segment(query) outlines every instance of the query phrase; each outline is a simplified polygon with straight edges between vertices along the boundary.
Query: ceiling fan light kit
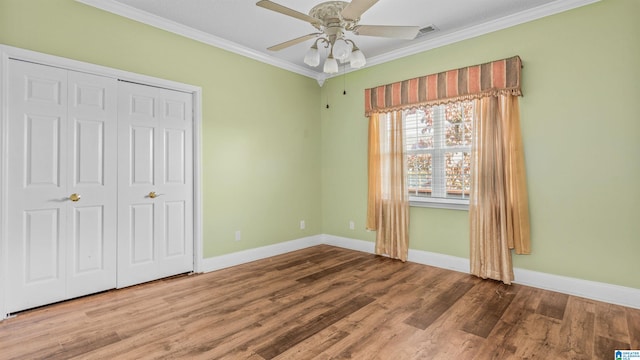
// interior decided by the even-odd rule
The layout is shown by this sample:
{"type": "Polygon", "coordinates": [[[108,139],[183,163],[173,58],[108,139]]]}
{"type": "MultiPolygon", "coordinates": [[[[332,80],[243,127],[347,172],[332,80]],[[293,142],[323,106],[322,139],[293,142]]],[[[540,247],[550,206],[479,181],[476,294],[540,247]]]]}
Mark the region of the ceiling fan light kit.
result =
{"type": "Polygon", "coordinates": [[[366,63],[365,55],[356,45],[354,41],[345,37],[347,30],[355,35],[374,36],[391,38],[412,39],[416,37],[419,30],[419,26],[393,26],[371,25],[359,25],[360,16],[379,0],[328,1],[321,3],[312,8],[308,15],[299,12],[268,0],[260,0],[255,5],[308,22],[321,32],[306,35],[268,48],[274,52],[305,41],[313,37],[317,38],[304,56],[304,63],[315,68],[320,64],[320,54],[318,48],[319,43],[323,44],[329,51],[322,70],[329,75],[339,71],[338,62],[344,63],[349,62],[352,69],[362,68],[366,63]]]}
{"type": "Polygon", "coordinates": [[[309,49],[305,55],[304,62],[306,64],[310,66],[314,67],[318,66],[320,62],[320,58],[319,51],[317,46],[317,42],[314,42],[314,43],[310,49],[309,47],[309,49]]]}
{"type": "Polygon", "coordinates": [[[356,47],[354,45],[354,48],[350,56],[350,64],[352,68],[359,68],[363,67],[366,63],[366,60],[364,55],[362,51],[356,47]]]}
{"type": "Polygon", "coordinates": [[[324,72],[329,74],[336,73],[339,71],[338,63],[331,53],[330,53],[326,60],[325,61],[323,69],[324,72]]]}
{"type": "Polygon", "coordinates": [[[353,43],[352,41],[344,38],[340,38],[335,40],[332,50],[333,55],[338,61],[344,62],[348,60],[351,54],[352,50],[352,46],[349,42],[353,43]]]}

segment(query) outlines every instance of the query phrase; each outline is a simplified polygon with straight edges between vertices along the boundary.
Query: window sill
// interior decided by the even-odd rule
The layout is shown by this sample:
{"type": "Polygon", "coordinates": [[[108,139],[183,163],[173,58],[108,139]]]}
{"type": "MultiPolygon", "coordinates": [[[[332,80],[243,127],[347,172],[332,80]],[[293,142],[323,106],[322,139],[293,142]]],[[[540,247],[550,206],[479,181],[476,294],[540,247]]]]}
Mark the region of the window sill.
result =
{"type": "Polygon", "coordinates": [[[450,203],[438,202],[416,201],[410,201],[410,206],[413,207],[436,208],[440,209],[457,210],[468,211],[469,206],[468,204],[450,203]]]}

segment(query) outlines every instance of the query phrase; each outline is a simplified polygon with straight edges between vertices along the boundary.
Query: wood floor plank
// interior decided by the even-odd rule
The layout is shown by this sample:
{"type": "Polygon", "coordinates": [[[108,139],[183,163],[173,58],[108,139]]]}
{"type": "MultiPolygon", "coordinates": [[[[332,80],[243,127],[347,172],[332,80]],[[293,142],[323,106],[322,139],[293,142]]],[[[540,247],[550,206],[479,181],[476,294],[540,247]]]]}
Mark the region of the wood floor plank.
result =
{"type": "Polygon", "coordinates": [[[360,358],[372,358],[387,346],[396,347],[401,342],[419,329],[403,324],[404,319],[411,313],[409,309],[416,309],[418,301],[416,299],[420,294],[420,288],[407,283],[390,284],[389,293],[383,295],[373,304],[346,318],[340,323],[344,328],[349,329],[349,337],[326,352],[333,359],[360,358]]]}
{"type": "MultiPolygon", "coordinates": [[[[519,338],[517,332],[520,321],[512,322],[506,322],[501,319],[496,325],[491,335],[492,341],[486,341],[481,344],[475,354],[468,359],[482,360],[487,359],[497,360],[508,359],[515,359],[516,357],[517,346],[513,340],[519,338]]],[[[528,314],[532,314],[534,312],[528,312],[528,314]]]]}
{"type": "Polygon", "coordinates": [[[631,342],[630,344],[632,349],[640,349],[640,311],[633,309],[629,308],[625,308],[625,312],[627,316],[627,321],[629,334],[631,342]]]}
{"type": "Polygon", "coordinates": [[[329,327],[324,330],[300,343],[296,346],[289,349],[278,356],[278,360],[288,360],[311,359],[318,358],[324,350],[333,347],[333,346],[349,336],[349,333],[343,330],[333,329],[329,327]]]}
{"type": "Polygon", "coordinates": [[[317,333],[331,325],[376,300],[366,295],[348,299],[343,303],[337,305],[336,308],[321,314],[304,325],[294,328],[282,335],[277,337],[270,343],[258,349],[257,353],[265,359],[272,359],[282,353],[293,347],[302,341],[317,333]]]}
{"type": "Polygon", "coordinates": [[[23,312],[0,323],[0,359],[223,359],[278,360],[393,359],[404,360],[439,359],[610,359],[614,349],[640,348],[640,310],[623,307],[518,285],[506,286],[498,282],[482,280],[466,274],[325,245],[321,245],[205,274],[175,277],[77,299],[23,312]]]}
{"type": "Polygon", "coordinates": [[[104,347],[92,347],[92,349],[75,357],[68,357],[68,359],[87,360],[118,359],[148,359],[166,357],[174,347],[182,347],[185,337],[186,339],[185,331],[176,324],[171,322],[155,325],[136,334],[128,336],[120,341],[104,347]]]}
{"type": "MultiPolygon", "coordinates": [[[[396,334],[394,338],[378,350],[381,359],[396,358],[396,353],[401,355],[397,358],[416,359],[437,359],[460,358],[453,353],[462,355],[465,351],[469,351],[478,346],[482,339],[474,335],[458,331],[460,324],[468,315],[470,310],[467,302],[473,298],[469,295],[481,281],[464,274],[457,273],[453,283],[463,280],[468,281],[476,285],[451,306],[449,310],[441,315],[424,330],[408,325],[403,320],[404,330],[397,330],[397,326],[389,332],[396,334]],[[464,344],[468,347],[464,349],[455,348],[457,344],[464,344]]],[[[439,288],[431,295],[436,297],[439,292],[444,290],[453,281],[447,281],[435,287],[439,288]]]]}
{"type": "Polygon", "coordinates": [[[558,349],[560,354],[563,359],[591,359],[593,356],[595,327],[595,303],[586,299],[570,297],[564,315],[566,317],[562,323],[560,331],[560,338],[567,340],[561,342],[558,349]]]}
{"type": "Polygon", "coordinates": [[[560,358],[556,349],[563,340],[558,338],[560,322],[559,320],[536,314],[535,311],[538,307],[540,298],[544,291],[523,286],[519,286],[517,293],[485,341],[471,359],[520,359],[524,358],[547,359],[555,359],[560,358]]]}
{"type": "Polygon", "coordinates": [[[536,359],[559,359],[558,349],[559,343],[565,339],[560,339],[559,333],[562,321],[535,313],[529,315],[521,325],[515,329],[516,336],[508,340],[507,345],[516,348],[515,357],[524,358],[535,356],[536,359]]]}
{"type": "Polygon", "coordinates": [[[418,311],[405,320],[406,325],[407,324],[423,330],[425,329],[444,313],[450,309],[454,304],[475,285],[465,280],[461,280],[450,285],[450,287],[442,292],[431,301],[425,302],[418,311]]]}
{"type": "Polygon", "coordinates": [[[490,336],[493,341],[486,341],[481,345],[473,359],[509,359],[514,358],[517,348],[513,341],[513,339],[518,337],[517,331],[522,325],[535,311],[538,306],[541,295],[541,290],[532,288],[521,286],[511,303],[498,322],[490,336]]]}
{"type": "Polygon", "coordinates": [[[485,338],[490,334],[494,327],[502,316],[513,300],[520,286],[509,286],[502,284],[496,284],[496,288],[493,294],[487,298],[486,302],[479,306],[475,312],[467,320],[462,327],[463,331],[485,338]]]}
{"type": "Polygon", "coordinates": [[[353,358],[371,359],[380,357],[385,348],[393,348],[397,349],[404,340],[419,330],[402,322],[417,309],[422,302],[421,298],[437,292],[432,289],[440,282],[454,282],[462,277],[459,273],[448,272],[429,267],[423,271],[414,265],[406,266],[395,261],[394,265],[402,267],[402,271],[395,273],[393,277],[388,278],[376,283],[371,282],[360,290],[377,297],[377,302],[341,321],[342,328],[350,329],[349,336],[321,354],[330,359],[353,358]]]}
{"type": "MultiPolygon", "coordinates": [[[[192,324],[187,325],[189,332],[195,336],[192,346],[186,346],[170,354],[177,358],[193,357],[201,353],[212,358],[227,354],[243,352],[250,347],[265,343],[284,333],[290,328],[297,327],[309,321],[314,317],[329,310],[334,308],[331,304],[320,302],[314,302],[301,299],[297,303],[277,304],[269,301],[265,306],[259,306],[260,310],[252,312],[243,310],[239,313],[235,313],[233,317],[225,316],[210,323],[198,322],[198,328],[191,328],[192,324]],[[197,335],[206,331],[207,338],[197,335]],[[263,329],[270,329],[267,331],[259,331],[263,329]]],[[[268,301],[266,298],[260,301],[268,301]]]]}
{"type": "Polygon", "coordinates": [[[295,258],[277,265],[275,269],[280,271],[293,268],[294,267],[298,267],[302,265],[316,265],[320,263],[324,260],[337,256],[341,252],[337,249],[330,249],[327,251],[316,253],[311,253],[307,256],[299,256],[295,258]]]}
{"type": "Polygon", "coordinates": [[[328,276],[332,276],[339,275],[340,272],[346,269],[351,269],[362,264],[370,259],[370,258],[363,256],[356,258],[323,270],[314,273],[297,279],[297,281],[306,284],[323,278],[328,276]]]}
{"type": "Polygon", "coordinates": [[[594,359],[614,359],[615,350],[630,350],[630,345],[625,342],[597,335],[595,339],[594,355],[594,359]]]}
{"type": "Polygon", "coordinates": [[[500,320],[512,324],[516,324],[520,323],[523,317],[536,312],[544,292],[544,290],[523,286],[518,286],[520,287],[510,306],[509,306],[500,320]]]}
{"type": "Polygon", "coordinates": [[[561,320],[563,319],[564,314],[569,296],[565,294],[549,292],[551,293],[546,293],[541,299],[540,303],[536,311],[539,314],[561,320]]]}
{"type": "MultiPolygon", "coordinates": [[[[371,343],[366,340],[373,336],[377,338],[379,334],[377,324],[387,324],[396,316],[406,317],[405,308],[403,300],[413,302],[417,292],[410,296],[406,296],[405,291],[416,291],[417,287],[412,283],[417,281],[422,283],[423,273],[417,272],[415,268],[383,257],[374,257],[374,263],[375,267],[361,271],[364,277],[355,285],[354,289],[357,293],[369,295],[378,299],[375,303],[344,318],[340,321],[346,328],[357,329],[348,333],[348,336],[343,343],[347,346],[332,345],[330,354],[319,354],[315,356],[327,356],[333,359],[339,358],[358,350],[353,348],[354,342],[349,339],[357,338],[356,344],[358,349],[371,343]],[[384,304],[388,296],[392,296],[396,299],[395,303],[396,307],[392,309],[386,308],[384,304]],[[382,264],[387,266],[380,266],[382,264]]],[[[318,334],[321,338],[329,336],[332,332],[339,331],[330,327],[318,334]]],[[[305,348],[309,346],[301,342],[300,347],[305,348]]],[[[292,352],[282,354],[287,358],[292,352]]]]}
{"type": "Polygon", "coordinates": [[[595,335],[606,338],[618,340],[624,343],[630,344],[629,329],[627,322],[627,313],[623,307],[605,303],[597,303],[595,307],[596,312],[595,327],[595,335]]]}
{"type": "MultiPolygon", "coordinates": [[[[313,286],[308,288],[314,290],[311,294],[304,291],[304,289],[298,289],[295,295],[298,295],[293,299],[289,298],[284,301],[282,297],[276,297],[274,301],[273,305],[290,312],[294,309],[296,304],[305,304],[311,302],[315,299],[322,299],[323,303],[331,304],[338,302],[343,298],[348,286],[359,285],[354,281],[341,281],[336,283],[328,276],[323,276],[313,282],[313,286]]],[[[224,338],[224,346],[230,352],[237,353],[238,351],[242,352],[251,345],[263,343],[274,337],[279,335],[278,332],[267,332],[257,338],[253,337],[250,341],[238,342],[229,341],[229,338],[224,338]]],[[[290,317],[291,315],[270,312],[261,321],[268,321],[260,324],[266,328],[274,326],[268,322],[282,325],[286,328],[297,325],[279,323],[278,319],[290,317]]],[[[375,261],[375,256],[367,255],[367,261],[375,261]]],[[[353,277],[348,274],[341,274],[348,279],[353,277]]],[[[237,333],[232,334],[234,340],[238,340],[237,333]]],[[[273,296],[269,295],[267,296],[273,299],[273,296]]],[[[383,270],[388,271],[388,268],[383,270]]]]}

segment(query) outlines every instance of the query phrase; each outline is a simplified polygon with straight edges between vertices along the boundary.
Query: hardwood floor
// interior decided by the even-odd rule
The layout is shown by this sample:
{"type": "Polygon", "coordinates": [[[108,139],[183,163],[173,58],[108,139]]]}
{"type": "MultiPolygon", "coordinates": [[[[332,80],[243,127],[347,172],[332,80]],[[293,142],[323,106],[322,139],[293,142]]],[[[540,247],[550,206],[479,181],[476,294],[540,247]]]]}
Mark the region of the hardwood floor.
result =
{"type": "Polygon", "coordinates": [[[0,323],[0,359],[7,359],[257,359],[609,359],[613,359],[614,349],[640,349],[640,310],[633,309],[518,285],[507,286],[497,282],[478,279],[470,275],[412,263],[404,263],[373,255],[322,245],[206,274],[177,277],[69,301],[25,312],[0,323]]]}

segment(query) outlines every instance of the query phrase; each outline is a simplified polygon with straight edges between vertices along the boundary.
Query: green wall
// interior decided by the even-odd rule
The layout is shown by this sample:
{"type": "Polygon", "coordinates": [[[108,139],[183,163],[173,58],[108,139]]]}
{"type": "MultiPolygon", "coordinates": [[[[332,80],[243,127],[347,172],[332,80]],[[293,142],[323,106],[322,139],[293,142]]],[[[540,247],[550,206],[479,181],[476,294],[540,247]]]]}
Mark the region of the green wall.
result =
{"type": "MultiPolygon", "coordinates": [[[[373,241],[375,234],[365,231],[367,181],[366,177],[367,121],[363,114],[363,89],[414,77],[518,55],[523,59],[523,96],[520,101],[531,215],[532,255],[514,255],[514,266],[536,271],[640,288],[640,185],[640,112],[635,105],[640,97],[640,23],[636,20],[640,11],[640,0],[605,0],[598,3],[355,72],[329,80],[323,87],[321,102],[329,98],[330,108],[322,110],[323,231],[328,234],[373,241]],[[355,220],[356,231],[348,230],[348,220],[355,220]],[[341,95],[346,83],[347,95],[341,95]]],[[[412,207],[410,211],[410,248],[469,258],[468,212],[412,207]]]]}
{"type": "MultiPolygon", "coordinates": [[[[372,241],[375,235],[364,230],[366,211],[366,170],[367,125],[363,113],[363,88],[520,54],[524,62],[521,113],[530,200],[533,255],[513,257],[515,266],[536,271],[640,288],[640,219],[638,210],[640,166],[640,113],[633,105],[640,97],[640,24],[635,18],[640,12],[639,0],[604,0],[598,3],[331,79],[320,89],[314,80],[282,70],[69,0],[0,0],[0,43],[199,86],[203,87],[203,160],[204,251],[205,258],[323,233],[372,241]],[[242,241],[234,241],[234,231],[242,230],[242,241]],[[306,220],[306,230],[299,230],[299,220],[306,220]],[[357,229],[349,231],[349,220],[354,220],[357,229]]],[[[411,248],[468,258],[468,213],[464,211],[411,208],[411,248]]]]}
{"type": "Polygon", "coordinates": [[[0,43],[13,46],[185,83],[202,87],[203,101],[202,132],[204,255],[208,257],[304,237],[321,233],[320,154],[320,121],[318,107],[320,88],[315,80],[268,65],[69,0],[0,0],[0,43]],[[306,230],[299,230],[299,220],[306,220],[306,230]],[[235,241],[235,230],[241,230],[242,240],[235,241]]]}

